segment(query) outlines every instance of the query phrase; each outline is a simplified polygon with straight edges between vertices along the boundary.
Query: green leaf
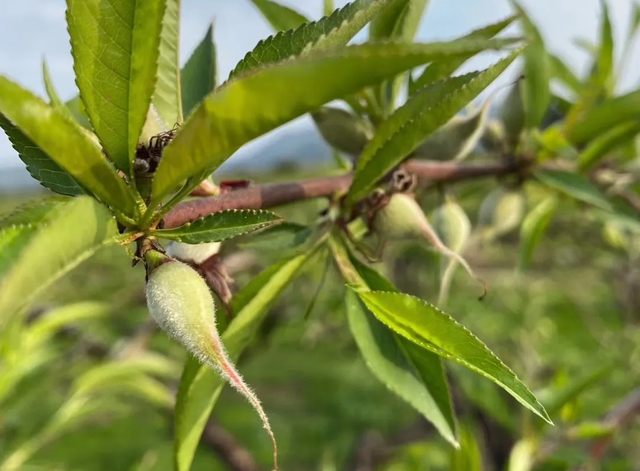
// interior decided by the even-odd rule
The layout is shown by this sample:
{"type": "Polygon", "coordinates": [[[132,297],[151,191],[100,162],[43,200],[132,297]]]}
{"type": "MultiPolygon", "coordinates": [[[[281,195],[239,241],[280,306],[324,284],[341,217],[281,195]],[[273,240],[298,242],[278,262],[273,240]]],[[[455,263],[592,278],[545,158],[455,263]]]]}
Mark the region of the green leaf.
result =
{"type": "Polygon", "coordinates": [[[31,224],[35,225],[43,221],[50,213],[53,210],[60,205],[70,201],[67,197],[51,197],[33,201],[20,206],[8,213],[0,215],[0,227],[5,227],[13,225],[31,224]]]}
{"type": "Polygon", "coordinates": [[[268,228],[251,237],[246,241],[238,243],[242,248],[251,249],[256,251],[261,254],[268,253],[285,253],[303,248],[312,240],[312,235],[316,232],[314,226],[307,226],[288,222],[284,222],[268,228]]]}
{"type": "MultiPolygon", "coordinates": [[[[373,316],[363,305],[354,292],[348,292],[347,297],[347,315],[352,334],[368,367],[374,375],[393,392],[403,399],[433,423],[441,435],[450,443],[457,447],[456,425],[442,362],[438,356],[413,344],[407,340],[395,334],[373,316]]],[[[376,290],[391,284],[372,269],[368,269],[366,276],[367,286],[376,290]]],[[[358,270],[359,274],[364,274],[362,265],[358,270]]]]}
{"type": "MultiPolygon", "coordinates": [[[[23,133],[34,144],[43,152],[34,152],[24,140],[17,146],[24,155],[43,166],[43,171],[38,174],[45,181],[65,194],[74,195],[80,193],[68,180],[62,179],[60,171],[52,168],[48,161],[42,162],[43,153],[106,204],[130,217],[135,217],[138,209],[130,189],[103,155],[99,148],[79,126],[66,118],[62,112],[46,104],[42,100],[5,78],[0,76],[0,112],[23,133]]],[[[19,140],[19,135],[13,134],[14,144],[19,140]]]]}
{"type": "Polygon", "coordinates": [[[525,112],[525,124],[527,128],[534,128],[540,125],[547,111],[551,99],[549,84],[551,73],[551,65],[544,41],[538,30],[526,13],[515,1],[514,6],[518,12],[529,43],[524,52],[524,79],[521,83],[523,90],[522,98],[525,112]]]}
{"type": "Polygon", "coordinates": [[[483,465],[482,454],[475,435],[475,429],[472,424],[467,422],[460,425],[460,448],[456,450],[452,454],[450,471],[482,471],[483,465]]]}
{"type": "Polygon", "coordinates": [[[182,106],[185,116],[188,116],[206,96],[214,90],[217,84],[217,73],[216,48],[213,39],[213,23],[208,29],[204,37],[187,61],[181,72],[182,94],[182,106]]]}
{"type": "Polygon", "coordinates": [[[570,131],[568,135],[570,141],[577,145],[582,144],[592,139],[597,136],[614,128],[623,123],[636,120],[640,114],[640,89],[628,94],[606,100],[599,105],[595,107],[579,121],[575,125],[570,131]]]}
{"type": "Polygon", "coordinates": [[[78,95],[73,98],[67,101],[65,105],[69,110],[76,121],[84,128],[92,131],[91,123],[87,114],[84,108],[82,101],[78,95]]]}
{"type": "Polygon", "coordinates": [[[323,12],[324,16],[328,16],[332,14],[334,12],[335,8],[334,0],[324,0],[323,5],[323,12]]]}
{"type": "Polygon", "coordinates": [[[504,59],[484,71],[451,78],[426,87],[414,95],[386,121],[378,129],[377,133],[360,156],[348,197],[352,204],[364,197],[375,185],[379,179],[401,162],[427,137],[447,122],[501,74],[521,51],[517,50],[504,59]]]}
{"type": "Polygon", "coordinates": [[[35,225],[24,223],[4,227],[0,229],[0,275],[3,276],[19,257],[20,254],[27,245],[31,237],[36,231],[35,225]]]}
{"type": "Polygon", "coordinates": [[[179,46],[180,42],[180,16],[181,0],[166,0],[166,5],[162,25],[159,47],[157,78],[155,90],[152,101],[159,114],[168,128],[172,128],[175,124],[183,122],[182,113],[179,46]]]}
{"type": "Polygon", "coordinates": [[[158,64],[160,36],[166,1],[127,0],[115,2],[107,2],[100,0],[67,0],[67,21],[77,83],[81,97],[94,129],[108,155],[119,170],[132,177],[136,146],[153,96],[158,64]]]}
{"type": "Polygon", "coordinates": [[[436,43],[423,45],[403,44],[389,44],[349,46],[335,51],[326,51],[259,69],[229,82],[210,95],[181,128],[175,138],[166,148],[153,181],[152,206],[160,201],[189,177],[205,170],[213,171],[243,144],[291,120],[317,108],[327,102],[349,94],[410,68],[442,56],[461,54],[497,46],[503,42],[472,42],[436,43]]]}
{"type": "Polygon", "coordinates": [[[90,197],[82,196],[60,205],[47,216],[22,252],[19,258],[8,273],[0,280],[0,323],[4,323],[28,304],[52,283],[97,251],[99,248],[112,241],[117,233],[115,223],[109,211],[90,197]]]}
{"type": "Polygon", "coordinates": [[[24,334],[23,346],[27,349],[33,349],[44,344],[54,335],[62,329],[72,324],[87,320],[106,318],[112,313],[113,309],[110,304],[102,302],[79,302],[52,309],[47,312],[29,325],[24,334]]]}
{"type": "Polygon", "coordinates": [[[520,248],[519,269],[523,270],[527,268],[531,262],[533,255],[558,207],[558,203],[556,197],[549,197],[545,199],[527,214],[522,224],[520,234],[520,248]]]}
{"type": "Polygon", "coordinates": [[[258,8],[265,18],[276,32],[290,30],[294,29],[309,21],[307,18],[291,8],[284,6],[270,0],[251,0],[254,5],[258,8]]]}
{"type": "Polygon", "coordinates": [[[595,185],[588,180],[583,176],[572,172],[552,170],[536,171],[535,174],[536,178],[545,185],[578,200],[605,210],[612,210],[611,204],[595,185]]]}
{"type": "Polygon", "coordinates": [[[268,211],[258,210],[229,210],[215,213],[175,228],[151,231],[151,234],[157,237],[190,244],[195,244],[222,241],[264,228],[281,221],[280,217],[268,211]]]}
{"type": "MultiPolygon", "coordinates": [[[[189,471],[203,430],[225,383],[211,368],[202,365],[193,359],[189,359],[183,372],[176,402],[175,417],[174,461],[176,471],[189,471]]],[[[308,261],[313,252],[310,252],[279,263],[267,269],[256,277],[231,299],[231,308],[236,316],[222,336],[222,341],[226,348],[232,361],[236,361],[257,330],[268,311],[278,297],[308,261]]]]}
{"type": "Polygon", "coordinates": [[[37,232],[38,225],[59,205],[69,200],[67,198],[55,197],[35,201],[21,206],[10,213],[0,216],[0,274],[4,274],[20,256],[22,251],[28,244],[33,234],[37,232]]]}
{"type": "Polygon", "coordinates": [[[582,89],[582,83],[578,76],[573,72],[561,58],[552,54],[548,54],[551,70],[551,76],[556,79],[562,82],[574,92],[577,93],[582,89]]]}
{"type": "Polygon", "coordinates": [[[386,7],[402,0],[357,0],[351,3],[316,22],[305,23],[295,30],[290,30],[276,34],[262,41],[237,64],[235,68],[230,74],[230,79],[257,67],[275,63],[320,49],[331,49],[346,45],[362,28],[386,7]]]}
{"type": "MultiPolygon", "coordinates": [[[[447,382],[441,360],[437,355],[418,347],[406,339],[394,333],[372,315],[352,293],[347,294],[347,314],[351,330],[362,356],[372,373],[393,392],[399,396],[427,418],[450,443],[457,445],[455,421],[447,382]]],[[[363,290],[374,289],[378,290],[397,291],[392,283],[370,267],[358,261],[337,238],[331,238],[330,245],[335,260],[346,282],[363,290]]]]}
{"type": "Polygon", "coordinates": [[[440,161],[463,160],[475,149],[484,132],[492,101],[488,100],[479,111],[468,116],[460,117],[455,117],[430,135],[423,143],[418,146],[414,152],[414,157],[440,161]]]}
{"type": "Polygon", "coordinates": [[[605,0],[601,0],[602,18],[598,54],[596,64],[593,73],[596,77],[601,89],[605,90],[607,94],[613,91],[614,81],[614,45],[613,30],[610,18],[609,10],[605,0]]]}
{"type": "Polygon", "coordinates": [[[611,129],[596,136],[580,154],[578,160],[578,169],[582,171],[593,169],[603,158],[616,149],[633,141],[636,136],[640,133],[640,121],[634,121],[621,124],[611,129]]]}
{"type": "Polygon", "coordinates": [[[544,408],[529,390],[506,365],[501,362],[480,340],[455,320],[434,306],[418,298],[400,293],[359,291],[358,295],[377,318],[397,333],[418,345],[443,357],[461,364],[493,381],[507,391],[524,406],[551,424],[551,422],[544,408]]]}
{"type": "Polygon", "coordinates": [[[370,41],[374,42],[389,39],[394,39],[402,41],[410,42],[414,39],[419,23],[430,0],[401,0],[395,2],[384,11],[375,17],[371,24],[369,34],[370,41]]]}
{"type": "Polygon", "coordinates": [[[3,129],[20,158],[26,165],[27,170],[32,177],[40,183],[43,187],[47,188],[56,193],[71,196],[82,194],[83,191],[73,178],[68,174],[57,164],[46,155],[37,145],[0,113],[0,127],[3,129]]]}
{"type": "MultiPolygon", "coordinates": [[[[450,77],[456,70],[476,53],[471,53],[467,55],[453,58],[445,58],[442,60],[434,61],[427,66],[419,77],[411,83],[409,92],[412,96],[418,89],[435,82],[450,77]]],[[[511,24],[518,16],[511,16],[501,21],[477,30],[475,30],[460,39],[473,40],[485,40],[493,38],[511,24]]]]}
{"type": "Polygon", "coordinates": [[[68,113],[68,116],[72,116],[70,110],[63,104],[56,91],[51,78],[47,64],[44,59],[42,63],[43,73],[43,79],[45,87],[45,90],[52,106],[64,110],[68,113]]]}

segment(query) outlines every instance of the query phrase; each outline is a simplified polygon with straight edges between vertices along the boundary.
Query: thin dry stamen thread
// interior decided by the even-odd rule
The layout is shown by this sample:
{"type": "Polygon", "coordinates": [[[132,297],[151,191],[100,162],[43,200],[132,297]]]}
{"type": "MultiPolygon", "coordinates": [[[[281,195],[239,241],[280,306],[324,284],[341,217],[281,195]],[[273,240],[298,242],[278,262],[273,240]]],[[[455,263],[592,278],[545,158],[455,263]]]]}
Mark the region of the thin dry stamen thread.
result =
{"type": "Polygon", "coordinates": [[[460,255],[447,247],[440,239],[429,223],[427,223],[422,229],[422,234],[431,244],[437,251],[446,256],[457,261],[466,270],[469,275],[480,283],[483,288],[483,292],[479,299],[482,300],[488,292],[486,283],[474,273],[467,261],[460,255]]]}

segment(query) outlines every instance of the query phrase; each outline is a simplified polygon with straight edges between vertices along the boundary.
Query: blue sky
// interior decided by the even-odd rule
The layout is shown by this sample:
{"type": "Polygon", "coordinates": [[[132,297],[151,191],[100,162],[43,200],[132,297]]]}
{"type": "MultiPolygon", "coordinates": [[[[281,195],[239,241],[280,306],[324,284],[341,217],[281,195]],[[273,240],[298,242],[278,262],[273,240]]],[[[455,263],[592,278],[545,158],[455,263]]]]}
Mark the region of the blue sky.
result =
{"type": "MultiPolygon", "coordinates": [[[[72,62],[64,18],[65,0],[21,0],[5,3],[0,18],[0,72],[39,94],[45,94],[41,77],[41,60],[46,57],[56,87],[63,98],[70,98],[77,92],[73,80],[72,62]]],[[[260,40],[270,35],[271,30],[249,0],[183,0],[181,51],[183,61],[200,40],[210,22],[214,20],[216,42],[218,46],[220,79],[224,79],[236,63],[260,40]]],[[[572,43],[578,37],[594,42],[597,38],[600,8],[599,0],[521,0],[539,26],[550,47],[579,71],[583,71],[587,65],[584,53],[572,43]]],[[[511,10],[507,0],[432,0],[419,30],[418,40],[427,41],[454,38],[476,28],[493,22],[510,14],[511,10]]],[[[607,0],[611,9],[616,38],[625,38],[633,0],[607,0]]],[[[322,0],[281,0],[281,2],[295,8],[311,18],[319,18],[322,10],[322,0]]],[[[4,136],[0,132],[0,167],[18,167],[22,164],[4,136]]],[[[636,59],[625,75],[624,86],[630,88],[640,75],[640,48],[635,46],[634,55],[636,59]]],[[[492,59],[480,56],[465,68],[477,68],[487,64],[492,59]]],[[[348,2],[337,0],[336,5],[341,6],[348,2]]]]}

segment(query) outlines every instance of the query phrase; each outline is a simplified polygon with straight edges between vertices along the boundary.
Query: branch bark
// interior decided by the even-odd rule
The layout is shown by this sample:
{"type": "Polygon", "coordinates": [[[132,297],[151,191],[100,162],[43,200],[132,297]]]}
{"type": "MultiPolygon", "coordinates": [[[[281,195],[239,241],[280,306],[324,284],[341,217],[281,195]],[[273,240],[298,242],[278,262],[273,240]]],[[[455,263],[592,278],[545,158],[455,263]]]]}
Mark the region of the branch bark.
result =
{"type": "Polygon", "coordinates": [[[209,421],[206,426],[202,438],[202,442],[213,451],[214,451],[220,460],[232,471],[261,471],[250,453],[242,445],[238,444],[233,436],[223,428],[214,422],[209,421]]]}
{"type": "MultiPolygon", "coordinates": [[[[331,196],[336,193],[347,191],[353,180],[352,174],[338,175],[291,182],[252,186],[217,196],[196,199],[181,203],[171,210],[163,219],[163,228],[174,228],[216,212],[234,209],[263,209],[303,200],[331,196]]],[[[409,160],[402,166],[405,170],[417,176],[421,183],[440,183],[495,176],[499,176],[517,172],[522,168],[515,163],[500,162],[479,164],[409,160]]]]}

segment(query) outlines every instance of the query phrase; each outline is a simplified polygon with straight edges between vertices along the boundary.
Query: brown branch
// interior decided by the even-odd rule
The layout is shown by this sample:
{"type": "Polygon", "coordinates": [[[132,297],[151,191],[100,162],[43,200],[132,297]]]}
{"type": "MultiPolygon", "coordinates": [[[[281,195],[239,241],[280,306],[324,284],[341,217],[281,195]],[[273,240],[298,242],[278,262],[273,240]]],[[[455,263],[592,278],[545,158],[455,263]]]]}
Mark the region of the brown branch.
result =
{"type": "MultiPolygon", "coordinates": [[[[613,431],[619,430],[625,426],[640,413],[640,388],[637,388],[631,392],[606,415],[602,421],[602,424],[608,427],[613,431]]],[[[608,450],[613,439],[613,434],[599,439],[592,443],[589,454],[591,461],[597,463],[602,461],[608,450]]],[[[577,471],[584,471],[588,468],[584,466],[577,469],[577,471]]]]}
{"type": "Polygon", "coordinates": [[[378,467],[391,459],[398,450],[400,448],[409,444],[427,439],[434,434],[434,429],[426,420],[421,418],[418,421],[399,431],[396,435],[386,438],[376,432],[371,431],[364,434],[359,438],[353,451],[346,464],[345,471],[375,471],[378,467]]]}
{"type": "MultiPolygon", "coordinates": [[[[303,200],[331,196],[336,193],[347,191],[352,181],[352,175],[330,176],[292,182],[252,186],[217,196],[197,199],[181,203],[169,212],[163,219],[163,228],[174,228],[216,212],[234,209],[263,209],[303,200]]],[[[480,164],[410,160],[403,165],[404,169],[417,176],[421,182],[439,183],[502,175],[519,171],[520,167],[514,164],[501,162],[480,164]]]]}
{"type": "Polygon", "coordinates": [[[235,471],[258,471],[260,470],[252,456],[242,445],[238,444],[233,436],[227,431],[219,425],[209,420],[206,426],[202,438],[202,443],[211,449],[230,470],[235,471]]]}

